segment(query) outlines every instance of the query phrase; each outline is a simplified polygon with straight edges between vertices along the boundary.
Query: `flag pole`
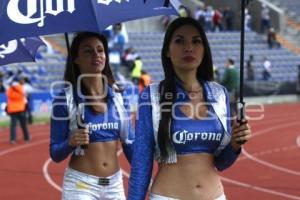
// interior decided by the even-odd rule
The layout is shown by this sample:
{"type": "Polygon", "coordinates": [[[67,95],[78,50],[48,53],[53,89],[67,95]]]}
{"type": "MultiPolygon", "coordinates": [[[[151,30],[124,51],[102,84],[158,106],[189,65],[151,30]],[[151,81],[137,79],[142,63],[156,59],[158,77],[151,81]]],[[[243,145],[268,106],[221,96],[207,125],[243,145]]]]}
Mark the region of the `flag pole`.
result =
{"type": "Polygon", "coordinates": [[[245,35],[245,16],[246,0],[241,0],[241,32],[240,37],[241,35],[240,44],[240,86],[238,108],[238,112],[237,117],[238,121],[243,121],[241,120],[245,119],[245,111],[244,92],[244,53],[245,35]]]}

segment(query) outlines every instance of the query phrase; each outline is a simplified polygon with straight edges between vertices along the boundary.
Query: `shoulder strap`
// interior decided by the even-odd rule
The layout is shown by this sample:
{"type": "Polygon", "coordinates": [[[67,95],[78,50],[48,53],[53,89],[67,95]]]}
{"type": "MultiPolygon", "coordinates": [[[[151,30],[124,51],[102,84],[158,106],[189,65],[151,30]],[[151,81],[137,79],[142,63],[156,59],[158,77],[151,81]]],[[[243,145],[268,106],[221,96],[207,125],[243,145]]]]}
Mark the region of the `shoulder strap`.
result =
{"type": "Polygon", "coordinates": [[[161,118],[160,105],[159,101],[160,99],[159,84],[156,84],[154,83],[149,85],[150,87],[150,95],[152,110],[152,120],[155,143],[155,161],[156,159],[158,163],[164,163],[168,164],[175,163],[177,162],[177,158],[176,151],[173,149],[169,149],[169,157],[166,159],[162,159],[159,147],[158,146],[158,133],[160,118],[161,118]]]}
{"type": "Polygon", "coordinates": [[[230,141],[231,137],[230,133],[228,133],[227,122],[227,112],[230,112],[227,107],[226,104],[226,97],[224,89],[218,84],[214,82],[209,82],[208,85],[211,93],[214,97],[216,99],[216,103],[212,103],[212,106],[216,114],[224,129],[225,133],[217,149],[215,150],[214,155],[217,156],[220,154],[223,149],[227,146],[230,141]]]}
{"type": "Polygon", "coordinates": [[[161,116],[160,110],[159,99],[160,98],[159,93],[159,84],[154,83],[149,85],[150,87],[150,94],[152,110],[152,120],[154,135],[155,140],[155,144],[157,144],[158,139],[157,139],[159,124],[159,120],[161,116]]]}
{"type": "Polygon", "coordinates": [[[124,106],[124,102],[121,93],[115,92],[113,92],[113,101],[116,107],[118,114],[119,112],[120,122],[120,135],[121,141],[127,143],[125,144],[130,144],[134,141],[129,140],[128,133],[128,128],[129,124],[128,123],[128,119],[127,112],[124,106]]]}
{"type": "Polygon", "coordinates": [[[128,123],[126,115],[126,111],[124,107],[124,102],[121,94],[119,93],[114,92],[114,94],[113,101],[115,105],[120,118],[120,137],[122,141],[127,143],[128,137],[128,123]]]}

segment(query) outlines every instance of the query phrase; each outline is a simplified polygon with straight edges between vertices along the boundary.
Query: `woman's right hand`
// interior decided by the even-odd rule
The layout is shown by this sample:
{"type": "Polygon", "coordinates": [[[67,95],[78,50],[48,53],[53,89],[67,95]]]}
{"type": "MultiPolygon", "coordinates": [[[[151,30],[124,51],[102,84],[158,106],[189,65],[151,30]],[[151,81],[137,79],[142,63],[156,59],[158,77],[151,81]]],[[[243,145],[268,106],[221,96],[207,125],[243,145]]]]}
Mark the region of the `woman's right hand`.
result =
{"type": "Polygon", "coordinates": [[[85,145],[89,144],[89,132],[87,128],[83,129],[74,129],[72,134],[71,135],[69,139],[69,145],[73,147],[75,147],[81,145],[85,145]]]}

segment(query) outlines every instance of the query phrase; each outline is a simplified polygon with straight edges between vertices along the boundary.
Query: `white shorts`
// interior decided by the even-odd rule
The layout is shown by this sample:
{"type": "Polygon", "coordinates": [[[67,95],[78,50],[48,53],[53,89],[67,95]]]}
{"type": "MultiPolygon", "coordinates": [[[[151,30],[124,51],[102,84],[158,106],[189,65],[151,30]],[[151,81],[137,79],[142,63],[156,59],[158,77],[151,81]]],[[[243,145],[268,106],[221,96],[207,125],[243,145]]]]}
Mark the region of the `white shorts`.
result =
{"type": "MultiPolygon", "coordinates": [[[[178,199],[177,199],[169,197],[159,195],[152,193],[150,193],[150,200],[180,200],[178,199]]],[[[226,196],[224,194],[215,199],[216,200],[226,200],[226,196]]]]}
{"type": "Polygon", "coordinates": [[[70,168],[66,168],[63,183],[62,200],[126,200],[123,184],[122,174],[121,170],[112,175],[108,177],[99,177],[80,172],[76,170],[70,168]]]}

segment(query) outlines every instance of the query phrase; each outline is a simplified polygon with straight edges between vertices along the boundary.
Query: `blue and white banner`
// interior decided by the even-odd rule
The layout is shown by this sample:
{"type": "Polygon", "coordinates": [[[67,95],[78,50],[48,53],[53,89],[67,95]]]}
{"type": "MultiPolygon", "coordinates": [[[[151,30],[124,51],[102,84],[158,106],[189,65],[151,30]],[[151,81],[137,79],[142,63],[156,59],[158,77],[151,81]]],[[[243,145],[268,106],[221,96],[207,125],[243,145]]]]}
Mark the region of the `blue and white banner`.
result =
{"type": "Polygon", "coordinates": [[[164,0],[150,0],[145,2],[142,0],[0,0],[0,22],[1,26],[0,39],[0,45],[11,40],[26,37],[45,35],[57,33],[83,31],[89,31],[100,32],[110,25],[117,23],[153,16],[164,15],[178,15],[177,8],[175,8],[173,2],[177,2],[179,0],[172,0],[170,5],[168,7],[164,7],[164,0]]]}

